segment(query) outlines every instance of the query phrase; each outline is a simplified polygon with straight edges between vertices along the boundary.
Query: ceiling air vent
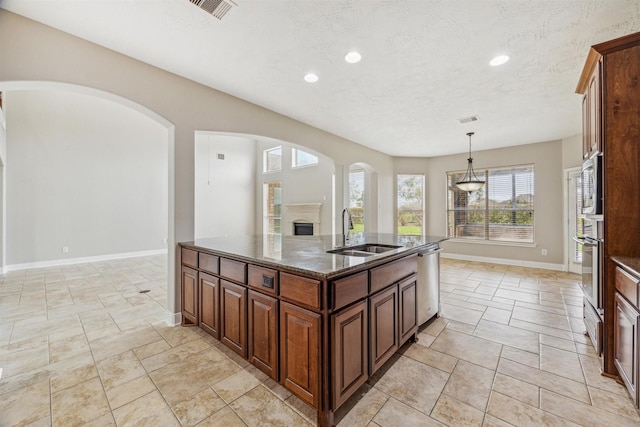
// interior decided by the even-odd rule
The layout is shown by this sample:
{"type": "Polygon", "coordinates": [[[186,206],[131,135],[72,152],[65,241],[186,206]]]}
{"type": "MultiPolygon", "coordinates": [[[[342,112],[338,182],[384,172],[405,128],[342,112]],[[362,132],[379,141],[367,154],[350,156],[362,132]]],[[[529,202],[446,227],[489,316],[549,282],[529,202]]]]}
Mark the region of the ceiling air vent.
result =
{"type": "Polygon", "coordinates": [[[462,124],[470,123],[471,122],[478,121],[479,119],[480,118],[476,115],[472,116],[466,117],[464,117],[457,120],[462,124]]]}
{"type": "Polygon", "coordinates": [[[229,12],[233,6],[237,6],[237,4],[230,0],[188,0],[193,4],[197,6],[215,17],[220,20],[229,12]]]}

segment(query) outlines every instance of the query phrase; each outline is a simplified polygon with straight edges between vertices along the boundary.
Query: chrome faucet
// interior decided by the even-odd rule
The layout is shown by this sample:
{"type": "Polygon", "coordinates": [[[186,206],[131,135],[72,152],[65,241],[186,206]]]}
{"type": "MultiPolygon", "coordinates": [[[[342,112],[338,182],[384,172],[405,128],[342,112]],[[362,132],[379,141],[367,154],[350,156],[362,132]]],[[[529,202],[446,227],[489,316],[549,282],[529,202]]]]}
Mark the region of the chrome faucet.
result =
{"type": "Polygon", "coordinates": [[[343,242],[343,246],[347,246],[346,245],[349,239],[349,231],[353,229],[354,228],[353,226],[352,217],[348,208],[344,208],[342,212],[342,230],[343,242]],[[345,224],[345,213],[346,215],[346,220],[348,221],[348,225],[346,227],[345,224]]]}

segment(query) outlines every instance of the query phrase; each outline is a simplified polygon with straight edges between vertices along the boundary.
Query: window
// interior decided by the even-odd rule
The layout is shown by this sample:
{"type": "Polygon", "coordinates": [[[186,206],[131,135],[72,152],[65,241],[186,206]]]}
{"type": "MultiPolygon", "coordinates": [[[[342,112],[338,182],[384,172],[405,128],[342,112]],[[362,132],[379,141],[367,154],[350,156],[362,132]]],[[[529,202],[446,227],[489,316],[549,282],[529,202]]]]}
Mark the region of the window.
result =
{"type": "Polygon", "coordinates": [[[365,195],[365,171],[362,169],[351,169],[349,172],[349,210],[352,216],[353,230],[355,232],[364,232],[364,217],[365,195]]]}
{"type": "Polygon", "coordinates": [[[282,166],[282,147],[276,147],[270,149],[264,150],[263,157],[263,170],[265,173],[272,172],[276,172],[281,170],[282,166]]]}
{"type": "Polygon", "coordinates": [[[292,151],[292,168],[307,166],[318,165],[318,157],[314,155],[299,149],[293,148],[292,151]]]}
{"type": "Polygon", "coordinates": [[[450,238],[526,243],[534,243],[534,171],[533,164],[515,167],[490,169],[477,171],[479,177],[484,176],[486,184],[479,190],[468,193],[457,188],[455,184],[463,178],[464,172],[447,172],[448,182],[447,232],[450,238]]]}
{"type": "Polygon", "coordinates": [[[272,182],[268,183],[265,183],[263,189],[263,210],[264,214],[263,233],[268,234],[281,233],[281,186],[280,182],[272,182]]]}
{"type": "Polygon", "coordinates": [[[401,235],[422,235],[424,230],[423,226],[424,210],[424,175],[397,175],[397,233],[401,235]]]}

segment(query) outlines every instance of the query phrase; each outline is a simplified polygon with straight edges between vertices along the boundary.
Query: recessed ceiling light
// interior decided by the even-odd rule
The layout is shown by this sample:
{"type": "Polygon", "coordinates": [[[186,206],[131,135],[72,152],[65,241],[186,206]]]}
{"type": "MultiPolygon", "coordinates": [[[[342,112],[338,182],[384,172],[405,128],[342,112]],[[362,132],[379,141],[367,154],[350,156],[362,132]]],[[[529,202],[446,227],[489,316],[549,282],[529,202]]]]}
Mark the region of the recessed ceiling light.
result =
{"type": "Polygon", "coordinates": [[[359,52],[355,51],[351,51],[345,55],[345,61],[352,64],[359,63],[362,58],[361,54],[359,52]]]}
{"type": "Polygon", "coordinates": [[[510,57],[507,55],[498,55],[491,60],[490,63],[491,66],[498,66],[503,64],[509,61],[510,57]]]}
{"type": "Polygon", "coordinates": [[[307,73],[304,77],[304,79],[306,82],[313,83],[317,82],[319,80],[318,76],[314,73],[307,73]]]}

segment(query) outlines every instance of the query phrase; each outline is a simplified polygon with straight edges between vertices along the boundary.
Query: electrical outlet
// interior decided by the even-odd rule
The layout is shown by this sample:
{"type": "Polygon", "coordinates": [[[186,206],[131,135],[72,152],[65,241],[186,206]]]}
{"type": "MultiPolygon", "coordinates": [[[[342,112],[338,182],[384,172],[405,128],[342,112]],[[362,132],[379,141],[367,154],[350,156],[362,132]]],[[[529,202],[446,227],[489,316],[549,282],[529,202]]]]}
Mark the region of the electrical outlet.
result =
{"type": "Polygon", "coordinates": [[[542,249],[541,252],[542,256],[547,256],[548,254],[548,253],[547,249],[542,249]]]}
{"type": "Polygon", "coordinates": [[[69,252],[69,248],[65,246],[66,247],[62,247],[62,253],[67,253],[69,252]]]}
{"type": "Polygon", "coordinates": [[[163,238],[162,241],[163,244],[167,244],[167,238],[163,238]]]}

